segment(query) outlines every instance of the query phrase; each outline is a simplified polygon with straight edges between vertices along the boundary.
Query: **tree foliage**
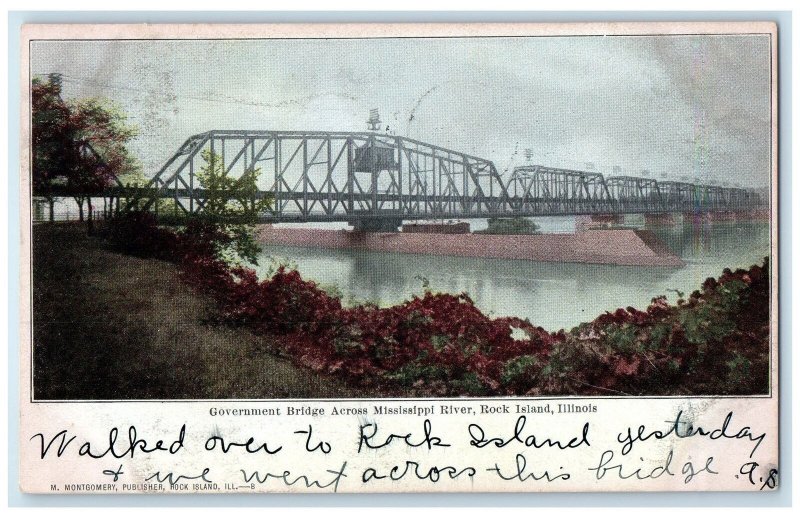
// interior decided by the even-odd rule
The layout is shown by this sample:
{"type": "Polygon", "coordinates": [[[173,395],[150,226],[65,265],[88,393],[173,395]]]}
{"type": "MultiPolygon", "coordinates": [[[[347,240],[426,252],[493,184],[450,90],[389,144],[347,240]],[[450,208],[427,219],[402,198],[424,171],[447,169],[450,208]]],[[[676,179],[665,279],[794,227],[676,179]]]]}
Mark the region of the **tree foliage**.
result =
{"type": "Polygon", "coordinates": [[[257,183],[261,169],[249,169],[237,178],[229,175],[221,157],[210,150],[205,150],[200,154],[205,163],[197,174],[197,179],[204,195],[204,203],[201,218],[204,225],[214,225],[214,232],[222,238],[217,240],[217,256],[230,263],[238,263],[244,261],[256,264],[260,247],[255,239],[255,225],[260,214],[271,207],[273,197],[260,195],[257,183]]]}
{"type": "Polygon", "coordinates": [[[136,128],[128,123],[125,115],[118,107],[108,100],[100,98],[90,98],[65,101],[61,95],[61,83],[58,75],[51,75],[46,82],[37,78],[32,81],[31,89],[32,101],[32,159],[33,195],[47,198],[52,203],[56,196],[73,196],[78,203],[82,215],[84,201],[97,194],[113,183],[114,178],[136,170],[136,162],[125,145],[137,134],[136,128]]]}
{"type": "Polygon", "coordinates": [[[66,185],[67,173],[74,158],[69,156],[72,147],[71,143],[70,112],[69,108],[60,96],[60,86],[52,81],[43,82],[34,78],[32,86],[32,170],[33,195],[51,199],[59,185],[66,185]]]}

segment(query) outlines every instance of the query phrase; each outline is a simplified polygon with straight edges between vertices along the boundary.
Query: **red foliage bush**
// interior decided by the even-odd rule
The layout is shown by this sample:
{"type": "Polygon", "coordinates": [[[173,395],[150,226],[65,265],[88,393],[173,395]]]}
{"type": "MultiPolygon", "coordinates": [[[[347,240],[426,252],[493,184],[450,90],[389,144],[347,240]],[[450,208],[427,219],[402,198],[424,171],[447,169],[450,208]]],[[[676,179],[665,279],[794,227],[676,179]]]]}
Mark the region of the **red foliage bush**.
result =
{"type": "Polygon", "coordinates": [[[481,392],[497,390],[504,361],[521,354],[545,354],[554,340],[550,334],[519,319],[492,319],[482,314],[467,296],[429,293],[393,307],[383,308],[367,305],[344,309],[338,299],[330,296],[313,282],[303,280],[298,272],[280,268],[274,276],[260,282],[252,270],[242,268],[228,269],[219,261],[200,256],[188,258],[183,276],[195,287],[214,296],[219,303],[221,317],[228,323],[247,326],[259,332],[284,336],[287,350],[294,357],[316,370],[339,374],[360,382],[370,382],[363,377],[390,374],[405,368],[395,381],[407,384],[428,382],[433,374],[443,382],[471,377],[473,384],[471,390],[481,392]],[[522,329],[530,337],[524,340],[512,339],[512,326],[522,329]]]}

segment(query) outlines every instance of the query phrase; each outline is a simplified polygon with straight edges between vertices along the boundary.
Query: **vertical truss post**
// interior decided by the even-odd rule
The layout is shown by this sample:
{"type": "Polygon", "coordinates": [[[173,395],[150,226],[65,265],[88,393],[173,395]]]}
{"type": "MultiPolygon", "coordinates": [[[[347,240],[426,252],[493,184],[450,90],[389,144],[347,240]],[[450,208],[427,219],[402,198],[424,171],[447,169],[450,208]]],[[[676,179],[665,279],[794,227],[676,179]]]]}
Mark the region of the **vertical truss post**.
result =
{"type": "Polygon", "coordinates": [[[282,168],[283,170],[282,147],[283,139],[279,136],[275,134],[274,143],[274,163],[273,167],[274,171],[274,180],[275,190],[274,194],[275,214],[279,217],[283,215],[282,185],[283,181],[282,168]]]}
{"type": "Polygon", "coordinates": [[[352,215],[354,211],[354,175],[355,175],[353,159],[353,141],[352,137],[348,137],[346,141],[347,151],[347,173],[346,192],[348,197],[347,202],[348,212],[352,215]]]}
{"type": "Polygon", "coordinates": [[[303,137],[301,142],[302,148],[302,184],[303,192],[302,190],[303,197],[302,214],[307,217],[308,214],[308,187],[309,181],[308,176],[309,172],[308,157],[308,138],[303,137]]]}
{"type": "Polygon", "coordinates": [[[192,160],[189,165],[189,183],[190,197],[189,201],[190,209],[190,213],[194,214],[195,208],[195,194],[196,196],[194,185],[194,176],[195,178],[194,169],[194,161],[192,160]]]}
{"type": "MultiPolygon", "coordinates": [[[[408,211],[408,206],[403,203],[403,167],[402,152],[401,141],[399,137],[395,137],[395,144],[397,151],[397,165],[398,187],[398,197],[400,201],[400,213],[405,215],[408,211]]],[[[410,188],[409,190],[409,199],[410,197],[410,188]]]]}

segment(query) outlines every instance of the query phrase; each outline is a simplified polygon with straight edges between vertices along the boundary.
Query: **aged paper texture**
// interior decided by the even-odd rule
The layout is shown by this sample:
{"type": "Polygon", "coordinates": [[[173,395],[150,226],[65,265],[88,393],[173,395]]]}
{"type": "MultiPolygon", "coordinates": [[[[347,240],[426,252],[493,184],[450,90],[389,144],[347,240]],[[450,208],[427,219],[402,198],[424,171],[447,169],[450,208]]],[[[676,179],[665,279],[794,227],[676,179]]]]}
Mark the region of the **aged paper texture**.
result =
{"type": "Polygon", "coordinates": [[[715,491],[770,491],[779,485],[778,439],[776,27],[770,23],[206,25],[30,25],[22,28],[22,218],[20,487],[31,493],[715,491]]]}

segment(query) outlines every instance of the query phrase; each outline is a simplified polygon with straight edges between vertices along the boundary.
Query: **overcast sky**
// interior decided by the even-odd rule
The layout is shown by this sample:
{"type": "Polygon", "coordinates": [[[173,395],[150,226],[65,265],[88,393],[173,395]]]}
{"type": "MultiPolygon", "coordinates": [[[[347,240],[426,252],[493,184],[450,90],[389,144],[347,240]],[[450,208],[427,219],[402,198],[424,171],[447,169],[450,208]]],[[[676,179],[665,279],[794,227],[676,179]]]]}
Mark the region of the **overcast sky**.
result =
{"type": "Polygon", "coordinates": [[[525,162],[524,149],[533,149],[532,164],[584,169],[591,162],[597,171],[612,174],[615,165],[628,175],[648,168],[656,178],[738,183],[750,187],[767,186],[770,173],[770,53],[768,36],[736,36],[488,38],[424,39],[206,41],[156,42],[33,42],[31,49],[32,74],[63,73],[65,97],[103,96],[118,102],[142,132],[131,147],[145,164],[145,174],[151,176],[189,135],[213,129],[362,131],[371,108],[378,108],[389,131],[492,160],[501,173],[525,162]]]}

